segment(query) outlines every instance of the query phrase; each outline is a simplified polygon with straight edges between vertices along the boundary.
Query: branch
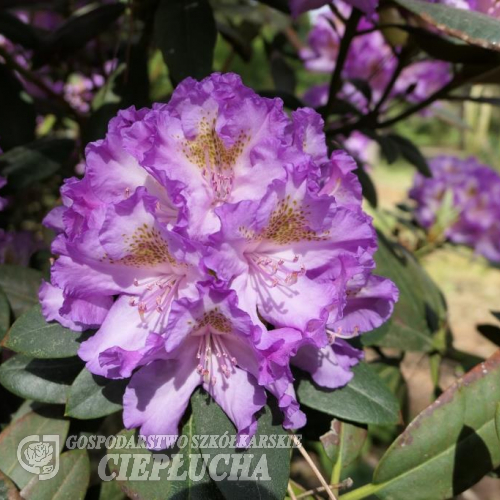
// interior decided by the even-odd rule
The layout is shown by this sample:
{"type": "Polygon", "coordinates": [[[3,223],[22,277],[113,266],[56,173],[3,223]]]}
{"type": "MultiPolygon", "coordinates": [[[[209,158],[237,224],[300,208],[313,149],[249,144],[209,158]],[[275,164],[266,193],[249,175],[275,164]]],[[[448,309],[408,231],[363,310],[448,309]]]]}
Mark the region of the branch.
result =
{"type": "Polygon", "coordinates": [[[354,37],[359,22],[362,16],[362,12],[355,8],[353,8],[350,16],[346,23],[344,34],[341,40],[337,59],[330,83],[329,94],[328,100],[325,111],[325,115],[328,116],[333,108],[336,97],[342,85],[342,73],[348,53],[350,45],[354,37]]]}

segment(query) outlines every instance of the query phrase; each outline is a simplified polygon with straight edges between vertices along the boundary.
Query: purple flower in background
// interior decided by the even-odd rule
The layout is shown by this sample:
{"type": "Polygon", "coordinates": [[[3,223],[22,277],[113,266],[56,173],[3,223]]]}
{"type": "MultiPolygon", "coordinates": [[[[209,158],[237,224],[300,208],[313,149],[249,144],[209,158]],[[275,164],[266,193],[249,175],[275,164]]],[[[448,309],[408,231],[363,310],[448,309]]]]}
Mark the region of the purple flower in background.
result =
{"type": "Polygon", "coordinates": [[[415,217],[422,226],[430,231],[442,232],[452,242],[473,247],[477,253],[494,262],[500,262],[500,175],[492,169],[472,157],[465,159],[449,156],[439,156],[429,162],[434,177],[426,178],[417,173],[413,186],[408,196],[417,202],[415,217]]]}
{"type": "MultiPolygon", "coordinates": [[[[345,4],[338,0],[290,0],[290,8],[294,16],[297,16],[305,12],[322,7],[331,3],[335,4],[337,6],[342,6],[345,4]]],[[[369,15],[373,14],[378,5],[378,0],[346,0],[346,3],[351,6],[360,9],[364,14],[369,15]]]]}
{"type": "Polygon", "coordinates": [[[188,78],[177,87],[169,103],[153,105],[153,109],[126,109],[110,122],[106,138],[87,146],[84,179],[68,179],[61,190],[63,204],[48,215],[44,223],[58,233],[51,250],[59,256],[52,267],[51,282],[43,284],[40,294],[44,316],[76,330],[97,328],[97,333],[82,344],[79,353],[90,372],[110,378],[132,377],[124,397],[124,420],[127,427],[140,427],[143,434],[175,434],[194,388],[202,385],[234,423],[240,436],[252,436],[256,429],[255,413],[265,404],[267,391],[277,397],[286,428],[298,428],[306,423],[294,393],[291,363],[309,372],[318,384],[331,388],[341,387],[353,377],[350,369],[363,356],[344,340],[381,325],[390,315],[398,293],[391,281],[373,275],[376,236],[370,218],[361,209],[361,188],[354,173],[355,161],[343,151],[328,157],[321,116],[309,108],[301,109],[288,116],[280,99],[262,99],[232,74],[214,74],[200,82],[188,78]]]}
{"type": "Polygon", "coordinates": [[[420,102],[424,100],[451,81],[452,75],[450,64],[442,61],[420,61],[412,64],[404,69],[397,81],[395,88],[395,92],[410,102],[420,102]]]}
{"type": "Polygon", "coordinates": [[[13,231],[5,231],[0,228],[0,264],[13,264],[25,266],[28,266],[32,255],[43,247],[42,243],[36,239],[35,235],[29,231],[21,231],[17,232],[13,231]]]}

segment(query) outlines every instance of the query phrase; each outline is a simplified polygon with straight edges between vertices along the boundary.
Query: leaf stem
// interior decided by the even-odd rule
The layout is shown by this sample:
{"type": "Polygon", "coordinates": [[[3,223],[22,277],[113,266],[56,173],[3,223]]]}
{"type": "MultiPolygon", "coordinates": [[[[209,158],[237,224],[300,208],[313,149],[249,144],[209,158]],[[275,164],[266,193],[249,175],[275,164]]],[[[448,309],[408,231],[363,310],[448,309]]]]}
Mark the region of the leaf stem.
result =
{"type": "Polygon", "coordinates": [[[381,486],[370,483],[340,496],[338,500],[360,500],[365,498],[376,493],[381,486]]]}

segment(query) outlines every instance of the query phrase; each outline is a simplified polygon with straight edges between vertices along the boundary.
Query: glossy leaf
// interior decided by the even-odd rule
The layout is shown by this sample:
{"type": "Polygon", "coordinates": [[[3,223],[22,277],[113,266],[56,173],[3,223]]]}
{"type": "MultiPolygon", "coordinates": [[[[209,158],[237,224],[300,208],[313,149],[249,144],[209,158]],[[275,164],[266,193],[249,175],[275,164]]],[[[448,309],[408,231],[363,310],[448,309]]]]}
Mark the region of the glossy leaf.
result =
{"type": "Polygon", "coordinates": [[[22,85],[14,75],[4,64],[0,63],[0,114],[1,118],[0,123],[1,150],[5,151],[25,143],[33,141],[35,137],[36,115],[33,104],[26,99],[22,85]]]}
{"type": "Polygon", "coordinates": [[[417,171],[423,175],[427,177],[431,177],[432,175],[428,164],[425,158],[417,147],[408,139],[402,136],[395,134],[389,134],[388,137],[397,144],[399,151],[403,157],[411,164],[416,167],[417,171]]]}
{"type": "Polygon", "coordinates": [[[208,0],[197,0],[193,2],[186,0],[161,0],[156,11],[154,32],[156,41],[162,53],[169,70],[170,77],[176,84],[188,76],[199,79],[209,75],[212,69],[213,55],[217,33],[212,10],[208,0]]]}
{"type": "Polygon", "coordinates": [[[7,298],[5,294],[0,287],[0,342],[1,342],[7,331],[10,325],[10,317],[11,315],[10,310],[10,306],[7,298]]]}
{"type": "Polygon", "coordinates": [[[450,35],[458,38],[470,44],[495,50],[500,50],[500,21],[494,17],[490,16],[471,10],[460,9],[443,4],[434,4],[419,0],[395,0],[397,4],[403,7],[433,26],[450,35]]]}
{"type": "Polygon", "coordinates": [[[35,67],[39,67],[51,59],[58,57],[63,58],[72,55],[77,51],[82,48],[90,41],[106,30],[109,26],[121,16],[125,9],[124,3],[112,3],[105,5],[101,5],[85,13],[73,16],[68,19],[55,31],[48,36],[33,57],[33,63],[35,67]]]}
{"type": "Polygon", "coordinates": [[[0,156],[0,167],[3,176],[7,177],[9,189],[24,189],[33,184],[43,180],[49,177],[58,171],[68,160],[74,148],[74,141],[67,139],[40,139],[32,143],[17,147],[0,156]]]}
{"type": "MultiPolygon", "coordinates": [[[[200,451],[195,445],[193,435],[197,434],[192,417],[182,427],[181,436],[186,436],[187,440],[186,446],[181,449],[154,451],[149,451],[143,447],[139,448],[128,447],[124,448],[108,449],[107,453],[109,458],[108,465],[111,476],[123,479],[117,481],[118,485],[127,496],[143,500],[161,499],[166,500],[182,498],[189,498],[193,500],[204,500],[210,498],[216,500],[220,497],[217,489],[209,477],[205,469],[200,455],[200,451]],[[159,480],[143,480],[130,476],[133,467],[131,459],[126,467],[129,476],[122,478],[119,475],[123,455],[133,454],[135,461],[143,461],[147,464],[144,471],[144,476],[149,478],[158,474],[159,480]],[[189,459],[190,455],[198,455],[199,459],[196,465],[196,473],[199,481],[190,481],[188,472],[191,465],[189,459]],[[176,474],[177,480],[168,480],[169,474],[176,474]]],[[[133,431],[121,431],[117,437],[123,436],[129,442],[135,435],[133,431]]]]}
{"type": "Polygon", "coordinates": [[[367,436],[367,430],[366,428],[337,419],[333,419],[330,430],[319,438],[328,456],[333,463],[340,463],[340,469],[345,468],[354,462],[361,452],[367,436]]]}
{"type": "Polygon", "coordinates": [[[375,273],[389,278],[394,281],[399,290],[399,300],[394,309],[392,317],[381,327],[361,336],[362,343],[367,346],[372,345],[395,348],[413,351],[431,351],[436,348],[432,334],[442,327],[446,319],[446,306],[440,291],[428,275],[411,254],[402,247],[391,243],[379,233],[379,248],[375,257],[377,264],[375,273]]]}
{"type": "Polygon", "coordinates": [[[81,367],[81,363],[78,359],[70,358],[55,360],[39,360],[20,355],[16,355],[0,366],[0,383],[11,392],[21,397],[41,402],[59,404],[65,404],[71,383],[81,367]]]}
{"type": "Polygon", "coordinates": [[[21,492],[23,498],[27,500],[51,500],[55,499],[82,500],[86,494],[90,478],[90,464],[88,455],[86,450],[74,450],[63,453],[60,457],[59,472],[52,478],[41,481],[35,476],[30,482],[21,492]]]}
{"type": "Polygon", "coordinates": [[[38,297],[38,292],[42,279],[42,274],[38,271],[33,269],[15,265],[9,265],[5,264],[0,266],[0,285],[8,299],[12,309],[16,318],[20,316],[30,309],[39,302],[38,297]]]}
{"type": "Polygon", "coordinates": [[[88,338],[89,333],[74,332],[62,326],[56,322],[47,322],[41,312],[41,307],[37,305],[27,312],[14,323],[10,331],[3,341],[2,345],[16,352],[35,358],[43,359],[64,358],[75,356],[82,341],[88,338]]]}
{"type": "Polygon", "coordinates": [[[406,498],[407,492],[411,491],[412,499],[445,499],[453,497],[472,486],[484,475],[500,465],[500,444],[495,427],[497,403],[500,399],[500,350],[493,356],[473,369],[451,386],[432,404],[415,418],[384,455],[375,471],[373,481],[376,495],[382,499],[406,498]]]}
{"type": "Polygon", "coordinates": [[[482,324],[477,326],[478,331],[485,337],[493,343],[500,347],[500,327],[493,325],[486,324],[482,324]]]}
{"type": "Polygon", "coordinates": [[[31,49],[37,48],[40,43],[40,34],[37,30],[14,15],[6,11],[2,11],[0,14],[0,33],[12,42],[21,45],[26,48],[31,49]]]}
{"type": "Polygon", "coordinates": [[[26,437],[32,435],[59,435],[59,453],[63,447],[64,443],[69,427],[69,421],[64,420],[57,418],[48,418],[33,412],[30,412],[9,425],[0,435],[0,470],[17,484],[19,488],[24,488],[35,475],[25,470],[20,464],[17,457],[17,450],[19,443],[26,437]]]}
{"type": "Polygon", "coordinates": [[[353,368],[354,377],[345,387],[334,390],[327,390],[319,387],[308,379],[304,378],[299,382],[297,393],[300,403],[322,412],[335,417],[357,423],[387,425],[396,424],[400,420],[399,405],[395,397],[373,369],[363,362],[353,368]]]}
{"type": "MultiPolygon", "coordinates": [[[[265,465],[271,480],[262,480],[262,477],[257,475],[253,478],[235,480],[230,478],[231,474],[232,462],[226,463],[220,459],[215,470],[210,469],[210,475],[214,479],[218,476],[226,479],[214,481],[217,487],[226,499],[239,498],[249,498],[270,499],[283,498],[286,492],[289,475],[290,449],[285,447],[261,447],[257,446],[242,450],[237,450],[233,448],[201,448],[201,452],[211,456],[223,453],[240,454],[242,463],[247,459],[250,463],[249,469],[251,477],[258,465],[265,465]]],[[[197,433],[202,435],[235,436],[236,432],[234,426],[219,405],[205,393],[198,391],[192,397],[191,402],[194,422],[197,433]]],[[[271,435],[277,437],[287,435],[281,424],[281,416],[273,413],[270,408],[266,406],[263,413],[258,419],[258,428],[254,439],[259,443],[263,440],[267,441],[271,435]]]]}
{"type": "Polygon", "coordinates": [[[111,380],[91,374],[88,370],[83,369],[74,381],[70,389],[67,403],[65,413],[69,416],[80,419],[90,419],[102,417],[118,411],[122,408],[122,397],[128,380],[111,380]]]}

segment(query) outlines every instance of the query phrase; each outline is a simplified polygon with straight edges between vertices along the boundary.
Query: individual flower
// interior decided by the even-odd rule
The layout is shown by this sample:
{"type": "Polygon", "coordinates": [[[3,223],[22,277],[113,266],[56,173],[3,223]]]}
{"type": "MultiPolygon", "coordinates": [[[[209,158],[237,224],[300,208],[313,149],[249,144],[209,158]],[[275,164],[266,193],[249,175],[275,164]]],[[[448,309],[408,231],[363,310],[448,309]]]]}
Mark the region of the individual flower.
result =
{"type": "Polygon", "coordinates": [[[124,421],[127,427],[140,427],[143,434],[175,434],[194,388],[202,386],[234,422],[240,437],[254,435],[257,415],[270,392],[277,398],[285,428],[298,428],[306,423],[294,393],[292,364],[310,372],[315,382],[331,389],[343,386],[352,378],[351,369],[363,355],[344,340],[381,325],[390,315],[398,292],[390,281],[373,275],[376,236],[370,219],[361,208],[361,188],[354,172],[357,163],[341,150],[328,157],[322,118],[311,109],[301,109],[288,116],[280,99],[264,99],[243,85],[237,74],[215,74],[199,82],[188,78],[177,87],[169,103],[137,111],[133,107],[120,112],[110,123],[106,138],[87,146],[84,179],[68,179],[61,190],[63,206],[53,209],[44,222],[58,233],[51,249],[58,257],[52,268],[51,283],[44,283],[40,292],[44,316],[78,331],[95,327],[98,331],[81,345],[78,353],[92,373],[110,378],[131,378],[124,397],[124,421]]]}
{"type": "Polygon", "coordinates": [[[430,231],[442,231],[447,238],[454,243],[467,245],[473,247],[477,253],[494,262],[500,262],[500,175],[488,166],[482,164],[475,158],[462,159],[452,156],[439,156],[429,162],[433,176],[428,179],[417,173],[409,195],[416,203],[415,216],[419,224],[430,231]],[[443,223],[448,225],[439,228],[443,223]]]}

